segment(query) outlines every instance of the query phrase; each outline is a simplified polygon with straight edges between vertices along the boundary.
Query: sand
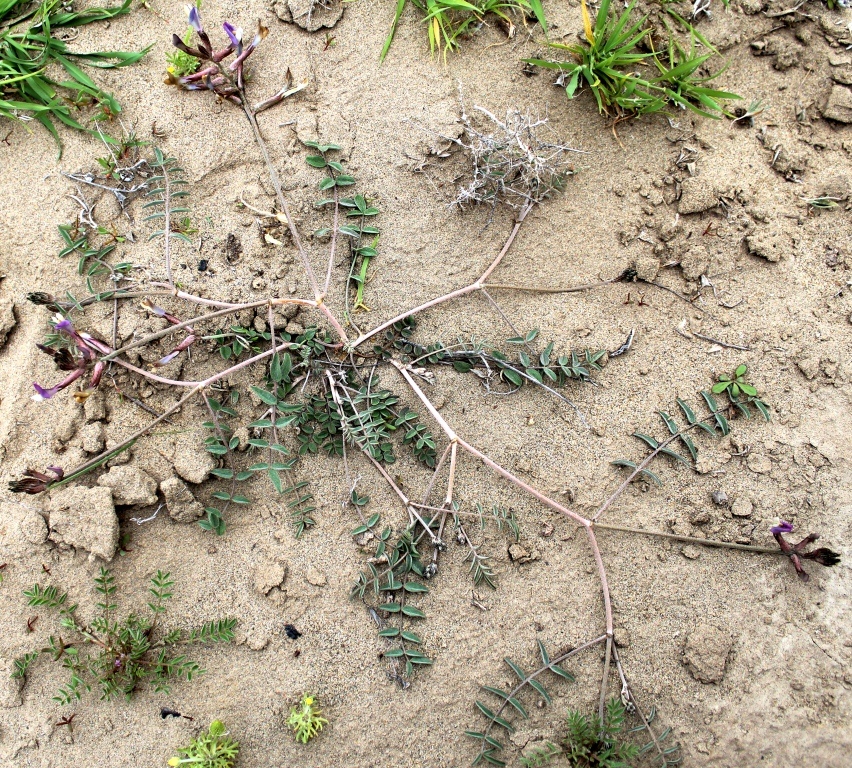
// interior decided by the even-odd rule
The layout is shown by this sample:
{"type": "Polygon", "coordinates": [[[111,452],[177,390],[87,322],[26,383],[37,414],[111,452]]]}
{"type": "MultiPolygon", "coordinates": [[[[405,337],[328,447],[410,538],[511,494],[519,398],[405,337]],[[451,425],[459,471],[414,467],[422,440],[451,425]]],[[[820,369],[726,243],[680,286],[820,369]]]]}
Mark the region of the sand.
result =
{"type": "MultiPolygon", "coordinates": [[[[535,328],[558,348],[616,349],[635,328],[634,345],[587,384],[564,390],[592,425],[586,430],[570,406],[529,386],[510,398],[487,394],[475,377],[442,368],[428,394],[463,438],[579,515],[591,515],[625,476],[610,461],[645,455],[632,431],[666,434],[656,410],[676,411],[677,396],[699,406],[698,392],[742,362],[772,411],[772,421],[736,419],[729,439],[701,438],[698,470],[655,461],[663,486],[635,483],[606,514],[610,523],[771,547],[770,527],[782,517],[845,556],[831,571],[809,562],[810,584],[801,583],[786,559],[603,531],[597,533],[612,590],[618,650],[635,693],[681,745],[685,766],[849,766],[852,638],[849,605],[852,305],[849,201],[852,137],[843,112],[850,72],[849,11],[830,12],[817,1],[786,17],[757,0],[717,8],[699,27],[730,64],[717,83],[767,107],[747,126],[678,113],[609,125],[587,93],[570,102],[549,73],[525,74],[520,59],[545,50],[521,30],[510,42],[499,28],[485,27],[444,65],[429,59],[425,36],[412,10],[406,11],[386,63],[377,61],[393,8],[376,0],[353,2],[333,29],[310,33],[281,21],[264,4],[206,1],[202,13],[208,27],[228,18],[249,30],[259,16],[271,31],[252,60],[257,99],[281,87],[287,67],[306,90],[260,116],[260,125],[304,233],[327,224],[314,207],[318,174],[306,166],[300,138],[337,142],[359,188],[380,207],[381,244],[365,294],[370,311],[354,316],[364,329],[478,278],[512,228],[512,212],[450,208],[462,164],[434,134],[458,133],[459,96],[498,115],[513,107],[544,113],[561,139],[584,152],[564,191],[533,210],[495,278],[506,283],[563,287],[613,278],[637,264],[690,302],[649,284],[617,282],[588,292],[545,295],[502,291],[499,304],[523,332],[535,328]],[[804,200],[838,191],[847,197],[833,210],[810,211],[804,200]],[[713,504],[716,490],[727,493],[728,506],[713,504]]],[[[0,687],[0,764],[14,766],[161,765],[214,717],[223,720],[242,746],[239,766],[464,766],[477,752],[462,731],[485,723],[473,706],[481,685],[510,685],[506,656],[532,669],[540,639],[554,654],[603,632],[600,590],[585,535],[567,518],[542,506],[469,457],[460,462],[455,486],[463,510],[501,503],[517,515],[529,563],[510,559],[506,534],[485,533],[500,586],[473,590],[463,548],[451,536],[418,626],[434,665],[418,673],[404,692],[388,677],[383,642],[365,606],[348,594],[368,555],[349,535],[356,523],[340,461],[318,455],[297,466],[317,499],[316,526],[296,541],[282,501],[263,478],[245,484],[253,504],[230,513],[222,539],[162,513],[138,526],[157,506],[117,506],[123,550],[110,561],[126,611],[143,609],[148,579],[160,568],[177,580],[168,623],[185,626],[224,616],[238,617],[238,645],[193,650],[207,673],[164,696],[143,687],[131,701],[99,702],[95,693],[66,708],[51,700],[65,673],[42,657],[20,691],[0,687]],[[318,696],[330,725],[309,746],[296,745],[282,720],[305,690],[318,696]],[[195,718],[161,719],[163,705],[195,718]],[[289,640],[284,624],[294,624],[303,636],[289,640]],[[55,725],[74,712],[74,728],[55,725]]],[[[2,230],[0,302],[12,302],[16,321],[0,351],[0,564],[0,657],[6,665],[60,630],[54,614],[27,606],[21,591],[38,582],[66,589],[84,619],[96,615],[92,577],[105,562],[80,547],[22,540],[17,520],[51,511],[49,499],[4,490],[28,467],[74,466],[98,440],[119,441],[151,418],[104,380],[104,410],[85,412],[66,391],[49,402],[31,402],[32,384],[56,381],[55,365],[34,346],[48,331],[49,312],[24,300],[29,291],[86,293],[73,257],[60,260],[58,227],[75,219],[74,186],[62,173],[93,170],[105,150],[97,138],[63,131],[64,156],[40,128],[4,122],[0,167],[2,230]]],[[[247,122],[235,107],[161,84],[170,35],[187,28],[181,5],[153,1],[152,9],[81,30],[76,47],[153,49],[140,65],[99,75],[123,104],[122,123],[147,140],[155,123],[160,147],[181,161],[189,181],[193,245],[176,245],[176,277],[187,291],[222,301],[308,294],[290,239],[280,248],[264,244],[240,196],[264,209],[273,201],[247,122]],[[230,235],[240,238],[241,256],[228,258],[230,235]]],[[[562,737],[567,709],[590,711],[597,701],[602,654],[598,648],[569,663],[576,683],[552,682],[553,703],[541,709],[524,693],[531,715],[506,746],[511,765],[522,749],[562,737]]],[[[173,475],[176,458],[199,462],[207,412],[196,402],[133,447],[128,463],[160,483],[173,475]]],[[[480,295],[420,315],[416,338],[423,343],[475,336],[503,346],[511,333],[480,295]]],[[[97,220],[137,239],[117,249],[142,284],[165,279],[161,249],[136,202],[124,216],[107,194],[94,209],[97,220]]],[[[367,461],[350,453],[351,471],[384,521],[400,529],[406,513],[367,461]]],[[[119,387],[157,411],[169,408],[177,396],[120,373],[119,387]]],[[[420,495],[429,475],[400,447],[392,473],[414,497],[420,495]]],[[[556,37],[581,30],[579,4],[544,3],[556,37]]],[[[182,376],[208,375],[222,364],[212,343],[200,341],[182,376]]],[[[257,369],[232,376],[243,423],[258,416],[247,389],[263,375],[257,369]]],[[[80,327],[106,338],[112,334],[112,304],[89,309],[80,327]]],[[[122,335],[156,329],[137,303],[121,307],[122,335]]],[[[335,268],[332,310],[342,311],[346,259],[335,268]]],[[[189,488],[205,506],[222,483],[211,479],[189,488]]],[[[387,371],[381,381],[415,405],[402,380],[387,371]]],[[[99,472],[80,483],[95,488],[99,472]]]]}

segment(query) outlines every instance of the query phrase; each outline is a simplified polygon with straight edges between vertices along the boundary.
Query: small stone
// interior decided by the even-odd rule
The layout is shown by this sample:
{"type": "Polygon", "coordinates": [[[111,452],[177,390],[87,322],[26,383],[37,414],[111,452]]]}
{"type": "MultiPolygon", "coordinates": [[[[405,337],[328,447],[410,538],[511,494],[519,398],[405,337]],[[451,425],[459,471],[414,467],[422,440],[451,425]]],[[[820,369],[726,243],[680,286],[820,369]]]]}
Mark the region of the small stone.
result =
{"type": "Polygon", "coordinates": [[[535,550],[528,552],[524,547],[517,543],[514,543],[508,547],[508,553],[511,560],[520,564],[524,564],[538,560],[540,557],[539,553],[535,550]]]}
{"type": "Polygon", "coordinates": [[[310,32],[314,32],[322,28],[332,28],[343,15],[343,3],[339,0],[327,0],[327,2],[319,2],[315,0],[276,0],[272,8],[279,20],[286,23],[292,23],[310,32]]]}
{"type": "Polygon", "coordinates": [[[681,548],[681,552],[687,559],[694,560],[698,559],[701,555],[701,551],[698,547],[691,545],[687,545],[681,548]]]}
{"type": "Polygon", "coordinates": [[[375,537],[370,531],[366,531],[359,535],[354,537],[353,539],[357,546],[364,547],[368,545],[375,537]]]}
{"type": "Polygon", "coordinates": [[[705,245],[697,245],[689,248],[681,258],[680,264],[684,277],[688,280],[696,280],[706,273],[710,263],[710,257],[705,245]]]}
{"type": "Polygon", "coordinates": [[[718,506],[723,507],[727,506],[729,502],[729,498],[727,494],[724,490],[719,489],[712,492],[711,497],[714,503],[718,506]]]}
{"type": "Polygon", "coordinates": [[[125,465],[112,467],[108,472],[97,480],[98,485],[112,489],[114,504],[128,506],[148,506],[157,503],[157,484],[155,480],[138,467],[125,465]]]}
{"type": "Polygon", "coordinates": [[[797,360],[796,365],[805,377],[809,380],[813,380],[818,375],[820,368],[820,356],[812,355],[797,360]]]}
{"type": "Polygon", "coordinates": [[[660,268],[660,260],[651,256],[641,256],[636,260],[635,269],[638,280],[648,282],[653,282],[656,278],[660,268]]]}
{"type": "Polygon", "coordinates": [[[747,458],[747,466],[752,471],[759,474],[768,474],[772,468],[771,460],[766,456],[762,454],[752,453],[747,458]]]}
{"type": "Polygon", "coordinates": [[[0,708],[12,708],[22,706],[21,692],[25,683],[25,678],[13,678],[12,675],[15,669],[13,659],[0,658],[0,708]]]}
{"type": "Polygon", "coordinates": [[[160,482],[160,490],[163,494],[169,515],[175,521],[181,523],[192,523],[204,516],[204,508],[196,499],[185,483],[177,477],[170,477],[160,482]]]}
{"type": "Polygon", "coordinates": [[[49,533],[47,524],[44,517],[35,510],[25,509],[19,523],[20,534],[23,540],[33,545],[39,545],[44,543],[47,539],[49,533]]]}
{"type": "Polygon", "coordinates": [[[744,239],[750,254],[767,259],[771,262],[779,262],[789,249],[788,236],[779,228],[770,228],[766,230],[758,230],[744,239]]]}
{"type": "Polygon", "coordinates": [[[83,451],[89,454],[96,454],[102,452],[105,446],[105,435],[104,424],[101,422],[94,422],[84,426],[78,434],[79,444],[83,451]]]}
{"type": "Polygon", "coordinates": [[[703,212],[717,206],[719,202],[719,193],[711,180],[704,176],[697,176],[684,179],[681,185],[682,193],[678,206],[678,212],[682,215],[703,212]]]}
{"type": "Polygon", "coordinates": [[[852,123],[852,93],[849,89],[839,85],[834,85],[827,100],[826,105],[822,111],[823,116],[828,119],[843,123],[852,123]]]}
{"type": "Polygon", "coordinates": [[[733,642],[729,635],[715,627],[706,624],[702,624],[689,634],[685,644],[683,655],[683,662],[688,668],[693,677],[700,682],[706,684],[719,682],[724,678],[726,662],[733,646],[733,642]]]}
{"type": "Polygon", "coordinates": [[[9,334],[16,324],[16,319],[14,311],[14,305],[12,299],[4,299],[0,301],[0,349],[4,345],[9,334]]]}
{"type": "Polygon", "coordinates": [[[751,516],[753,512],[753,503],[747,498],[741,496],[736,499],[731,507],[731,514],[735,517],[745,518],[751,516]]]}
{"type": "Polygon", "coordinates": [[[106,560],[111,560],[117,548],[119,539],[119,522],[115,513],[111,489],[100,486],[89,488],[81,486],[73,486],[52,492],[48,503],[49,517],[50,539],[57,543],[85,550],[106,560]]]}
{"type": "Polygon", "coordinates": [[[246,638],[246,644],[249,649],[255,651],[260,651],[266,648],[270,641],[270,635],[263,631],[250,633],[246,638]]]}
{"type": "Polygon", "coordinates": [[[87,397],[84,403],[84,412],[86,421],[91,422],[104,420],[107,416],[106,405],[106,401],[103,393],[99,390],[95,390],[87,397]]]}
{"type": "Polygon", "coordinates": [[[283,584],[286,578],[288,569],[285,563],[267,561],[258,565],[254,573],[254,587],[256,592],[263,595],[268,595],[272,589],[279,587],[283,584]]]}
{"type": "Polygon", "coordinates": [[[173,464],[174,470],[180,477],[188,482],[195,484],[201,483],[208,478],[212,469],[216,468],[217,464],[215,457],[206,450],[199,436],[193,433],[187,433],[178,437],[175,443],[175,450],[173,464]]]}
{"type": "Polygon", "coordinates": [[[699,474],[707,474],[714,470],[715,465],[712,459],[708,456],[702,453],[700,454],[695,462],[695,471],[699,474]]]}
{"type": "Polygon", "coordinates": [[[63,443],[66,443],[73,439],[77,432],[78,424],[78,414],[76,409],[71,410],[67,410],[58,414],[54,419],[53,434],[54,439],[63,443]]]}
{"type": "Polygon", "coordinates": [[[306,578],[309,584],[319,587],[324,586],[327,584],[326,576],[316,568],[310,567],[306,573],[306,578]]]}
{"type": "Polygon", "coordinates": [[[34,509],[29,508],[27,504],[16,502],[0,502],[0,559],[10,556],[18,556],[31,552],[33,547],[45,543],[48,534],[47,525],[43,517],[34,509]]]}

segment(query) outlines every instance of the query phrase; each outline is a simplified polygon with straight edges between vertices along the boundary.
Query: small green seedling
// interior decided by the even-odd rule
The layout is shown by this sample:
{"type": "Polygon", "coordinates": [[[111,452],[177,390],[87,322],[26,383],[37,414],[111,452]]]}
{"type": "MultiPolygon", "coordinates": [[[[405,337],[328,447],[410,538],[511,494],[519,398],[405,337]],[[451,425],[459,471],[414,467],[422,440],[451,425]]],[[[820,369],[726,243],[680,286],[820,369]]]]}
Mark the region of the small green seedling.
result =
{"type": "Polygon", "coordinates": [[[613,698],[607,702],[606,710],[602,721],[597,713],[587,717],[579,711],[570,711],[567,720],[568,732],[564,743],[566,756],[571,768],[625,768],[640,755],[640,746],[621,741],[625,714],[625,705],[618,699],[613,698]]]}
{"type": "Polygon", "coordinates": [[[298,706],[291,708],[287,724],[293,729],[296,741],[305,744],[319,733],[328,721],[322,717],[315,697],[304,694],[298,706]]]}
{"type": "MultiPolygon", "coordinates": [[[[199,59],[179,49],[175,49],[173,53],[167,53],[165,57],[168,63],[167,74],[169,78],[174,78],[187,76],[195,73],[198,69],[201,63],[199,59]]],[[[182,39],[184,44],[188,46],[191,42],[193,34],[192,28],[189,28],[182,39]]]]}
{"type": "Polygon", "coordinates": [[[753,404],[768,422],[770,419],[768,407],[759,396],[756,388],[745,380],[748,370],[744,363],[737,367],[732,376],[723,374],[719,376],[717,383],[712,387],[712,394],[718,394],[727,393],[732,404],[747,418],[752,416],[747,404],[753,404]]]}
{"type": "Polygon", "coordinates": [[[184,765],[200,768],[233,768],[239,753],[239,743],[230,738],[222,722],[217,720],[212,722],[207,732],[201,734],[190,742],[188,747],[178,749],[178,756],[170,758],[167,764],[173,768],[184,765]]]}
{"type": "Polygon", "coordinates": [[[76,615],[77,604],[68,604],[68,594],[59,592],[55,586],[43,587],[37,584],[24,592],[30,606],[59,610],[61,627],[78,635],[49,636],[47,649],[26,654],[15,661],[12,677],[24,678],[30,666],[40,654],[47,654],[70,672],[70,681],[61,687],[53,700],[63,705],[80,700],[84,692],[92,690],[87,678],[93,679],[100,688],[102,701],[122,694],[129,700],[143,681],[150,680],[156,692],[170,692],[170,682],[176,679],[189,680],[205,672],[197,663],[173,651],[181,645],[233,641],[236,618],[207,622],[199,628],[188,631],[173,628],[158,639],[153,639],[158,619],[166,610],[165,602],[172,598],[173,581],[169,573],[160,571],[152,578],[149,590],[154,599],[148,605],[150,616],[129,615],[121,621],[116,619],[117,604],[112,602],[117,589],[113,577],[107,569],[102,568],[95,580],[96,589],[104,601],[96,604],[101,614],[86,625],[76,615]]]}

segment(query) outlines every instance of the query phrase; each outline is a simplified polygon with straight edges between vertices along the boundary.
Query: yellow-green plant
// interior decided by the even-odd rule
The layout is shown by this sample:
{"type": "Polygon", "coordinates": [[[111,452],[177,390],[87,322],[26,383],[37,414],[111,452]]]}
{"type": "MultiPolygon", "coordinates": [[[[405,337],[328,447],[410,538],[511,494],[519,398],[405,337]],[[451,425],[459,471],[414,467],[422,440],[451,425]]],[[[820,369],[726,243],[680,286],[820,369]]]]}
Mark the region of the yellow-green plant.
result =
{"type": "Polygon", "coordinates": [[[178,755],[169,759],[168,764],[171,768],[177,768],[182,765],[200,768],[232,768],[239,753],[239,743],[230,738],[224,724],[217,720],[211,723],[207,732],[193,739],[188,747],[178,749],[178,755]]]}
{"type": "Polygon", "coordinates": [[[305,744],[319,733],[328,721],[321,714],[316,698],[305,693],[301,699],[300,704],[291,708],[287,724],[293,729],[296,741],[305,744]]]}

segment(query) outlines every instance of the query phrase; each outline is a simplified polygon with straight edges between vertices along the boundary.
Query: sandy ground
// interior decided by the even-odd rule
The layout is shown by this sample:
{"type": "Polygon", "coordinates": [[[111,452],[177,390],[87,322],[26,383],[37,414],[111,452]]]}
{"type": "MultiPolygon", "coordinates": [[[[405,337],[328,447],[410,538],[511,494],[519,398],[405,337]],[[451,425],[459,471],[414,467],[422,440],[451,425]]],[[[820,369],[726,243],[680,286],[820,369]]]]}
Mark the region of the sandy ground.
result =
{"type": "MultiPolygon", "coordinates": [[[[488,396],[473,377],[442,369],[429,393],[461,436],[580,514],[590,514],[620,481],[612,459],[643,455],[633,430],[663,432],[655,409],[674,410],[678,395],[698,405],[697,392],[743,361],[772,411],[772,423],[737,420],[727,441],[701,440],[700,472],[658,461],[663,488],[636,484],[607,515],[610,522],[767,546],[777,517],[818,534],[846,560],[831,571],[810,563],[811,583],[801,584],[785,560],[600,531],[599,538],[610,580],[622,658],[637,694],[681,743],[685,766],[849,766],[851,745],[852,625],[848,603],[852,474],[852,307],[849,196],[852,186],[850,127],[821,115],[852,81],[848,41],[852,13],[809,2],[789,26],[758,0],[720,9],[700,27],[731,64],[718,83],[768,107],[749,127],[678,114],[621,123],[615,136],[587,94],[569,102],[547,72],[526,76],[519,59],[544,50],[522,33],[508,44],[499,29],[486,28],[444,67],[429,60],[424,33],[408,10],[385,65],[376,60],[392,14],[391,4],[368,0],[348,5],[327,49],[324,31],[311,34],[279,21],[261,2],[204,2],[206,26],[227,18],[249,29],[260,16],[271,32],[253,59],[257,98],[278,89],[288,66],[307,90],[260,117],[261,126],[305,232],[324,224],[312,207],[318,174],[305,166],[298,138],[338,142],[359,185],[381,208],[382,239],[360,324],[365,327],[477,278],[511,230],[511,213],[451,210],[457,164],[431,155],[436,133],[451,132],[459,114],[459,83],[467,102],[499,114],[514,107],[545,111],[564,142],[585,151],[564,191],[534,211],[497,275],[498,281],[549,286],[585,284],[657,258],[660,284],[698,299],[692,304],[650,285],[617,283],[586,293],[540,295],[503,292],[500,304],[517,325],[560,347],[615,349],[635,327],[633,349],[608,364],[592,385],[567,390],[594,428],[586,431],[567,405],[529,387],[514,397],[488,396]],[[848,198],[833,210],[810,213],[802,199],[839,192],[848,198]],[[695,679],[695,663],[718,661],[720,636],[722,678],[711,684],[695,679]],[[750,254],[745,238],[757,235],[780,259],[750,254]],[[678,334],[686,328],[748,352],[678,334]],[[715,490],[728,494],[727,508],[710,501],[715,490]]],[[[11,766],[161,765],[203,724],[220,717],[242,744],[239,766],[464,766],[476,755],[463,730],[483,726],[473,704],[481,684],[509,685],[504,655],[531,668],[538,638],[552,650],[571,646],[602,632],[600,596],[589,549],[572,524],[522,495],[471,459],[461,463],[457,481],[462,507],[499,502],[515,510],[523,546],[540,557],[522,566],[508,558],[506,536],[487,533],[500,589],[477,588],[484,610],[473,606],[464,549],[451,542],[423,607],[422,637],[435,662],[402,691],[388,678],[383,642],[363,605],[347,596],[366,555],[349,536],[356,518],[341,506],[347,492],[339,461],[319,457],[298,466],[317,498],[317,526],[296,542],[282,502],[262,479],[246,485],[254,504],[229,515],[223,539],[167,517],[137,526],[155,507],[117,507],[126,549],[109,563],[128,609],[145,605],[147,579],[159,568],[177,579],[170,622],[189,625],[228,614],[239,618],[239,645],[196,651],[207,674],[163,697],[143,688],[129,704],[95,699],[62,709],[51,699],[64,674],[42,658],[32,669],[21,693],[0,686],[0,764],[11,766]],[[330,724],[307,748],[294,743],[281,720],[303,690],[318,694],[330,724]],[[255,582],[276,563],[288,566],[285,580],[265,596],[255,582]],[[195,720],[160,719],[162,705],[193,716],[195,720]],[[303,632],[298,642],[285,637],[287,622],[303,632]],[[73,732],[55,723],[76,712],[73,732]]],[[[0,149],[1,301],[12,301],[17,322],[0,351],[1,518],[0,653],[4,663],[44,644],[59,626],[48,612],[27,607],[21,591],[37,581],[66,588],[85,618],[96,610],[91,581],[102,561],[51,541],[23,547],[13,523],[28,510],[48,514],[48,499],[4,490],[26,468],[83,461],[83,436],[100,431],[116,442],[151,418],[106,385],[106,413],[94,429],[67,392],[46,404],[31,402],[32,381],[54,381],[54,365],[33,346],[47,331],[48,312],[24,301],[29,290],[86,292],[72,259],[58,260],[58,227],[77,214],[64,173],[92,169],[104,148],[95,138],[63,132],[63,158],[44,131],[6,124],[0,149]]],[[[188,171],[195,241],[178,247],[177,277],[188,291],[228,301],[307,291],[289,241],[282,250],[261,243],[251,214],[235,204],[241,194],[265,207],[272,198],[246,120],[232,107],[161,85],[170,34],[186,29],[182,8],[153,0],[152,9],[84,30],[75,45],[130,49],[154,46],[141,65],[101,75],[125,107],[122,120],[147,139],[155,122],[164,148],[188,171]],[[230,264],[225,249],[230,234],[241,239],[242,257],[230,264]]],[[[554,701],[518,727],[508,759],[544,738],[559,740],[565,711],[595,705],[601,655],[595,650],[569,665],[578,682],[553,684],[554,701]]],[[[133,448],[130,463],[160,482],[172,476],[176,452],[198,451],[206,412],[195,404],[133,448]]],[[[423,314],[416,335],[423,343],[474,335],[501,343],[509,334],[481,296],[423,314]]],[[[116,254],[140,266],[141,281],[164,279],[162,256],[136,204],[128,220],[106,196],[95,209],[98,220],[137,235],[116,254]]],[[[354,458],[353,470],[385,521],[400,526],[405,513],[367,463],[354,458]]],[[[557,37],[581,29],[579,4],[544,3],[557,37]]],[[[429,477],[402,449],[394,472],[416,494],[429,477]]],[[[161,411],[176,397],[124,376],[123,387],[161,411]]],[[[112,307],[90,309],[83,326],[107,339],[112,331],[112,307]]],[[[188,379],[221,364],[208,345],[183,367],[188,379]]],[[[122,308],[122,334],[149,328],[143,312],[122,308]]],[[[212,479],[191,489],[204,504],[219,485],[212,479]]],[[[260,375],[246,372],[228,383],[244,391],[260,375]]],[[[242,398],[240,416],[255,418],[250,398],[242,398]]],[[[404,391],[388,372],[384,384],[404,391]]]]}

